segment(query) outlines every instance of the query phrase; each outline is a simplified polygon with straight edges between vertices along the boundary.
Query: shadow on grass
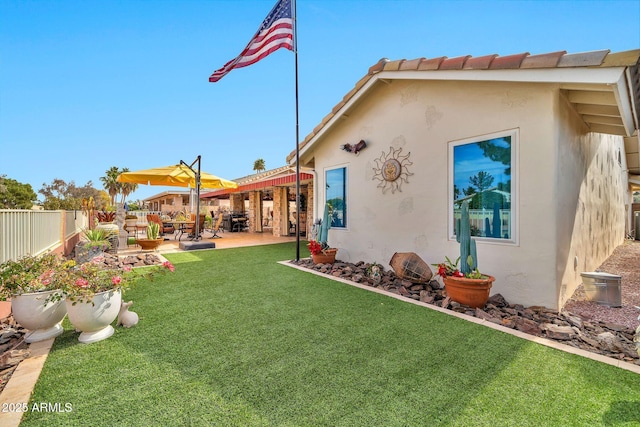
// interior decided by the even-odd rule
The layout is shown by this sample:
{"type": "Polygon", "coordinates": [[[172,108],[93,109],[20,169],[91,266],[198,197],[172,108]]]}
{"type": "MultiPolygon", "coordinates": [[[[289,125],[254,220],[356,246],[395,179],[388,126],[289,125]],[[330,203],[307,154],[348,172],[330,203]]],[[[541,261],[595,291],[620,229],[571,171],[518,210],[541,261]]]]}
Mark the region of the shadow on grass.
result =
{"type": "Polygon", "coordinates": [[[610,406],[610,407],[604,414],[602,418],[604,425],[608,426],[625,425],[640,425],[640,401],[614,401],[610,406]]]}

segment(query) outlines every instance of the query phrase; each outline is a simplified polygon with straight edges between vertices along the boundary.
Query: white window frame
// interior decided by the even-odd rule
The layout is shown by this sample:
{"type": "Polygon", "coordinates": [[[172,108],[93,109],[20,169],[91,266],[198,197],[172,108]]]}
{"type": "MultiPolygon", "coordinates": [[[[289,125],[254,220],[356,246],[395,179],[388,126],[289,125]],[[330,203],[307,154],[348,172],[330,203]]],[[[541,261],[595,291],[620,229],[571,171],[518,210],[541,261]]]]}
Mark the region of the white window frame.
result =
{"type": "Polygon", "coordinates": [[[454,148],[458,146],[509,136],[511,141],[511,234],[509,239],[502,239],[487,237],[473,236],[477,241],[485,243],[507,245],[519,245],[519,183],[519,164],[518,159],[519,143],[520,139],[519,134],[519,128],[510,129],[448,142],[448,204],[447,209],[448,215],[448,219],[447,223],[449,240],[456,240],[454,224],[454,148]]]}
{"type": "Polygon", "coordinates": [[[344,186],[344,196],[346,201],[345,205],[346,213],[345,217],[346,227],[331,227],[330,230],[348,230],[350,222],[349,218],[350,214],[349,203],[350,197],[348,189],[349,187],[349,169],[348,164],[343,164],[324,168],[323,175],[323,181],[324,185],[323,192],[323,196],[324,202],[319,208],[318,217],[322,218],[324,211],[324,207],[327,201],[327,193],[326,189],[327,179],[327,172],[334,170],[341,169],[345,169],[344,178],[345,181],[344,186]]]}

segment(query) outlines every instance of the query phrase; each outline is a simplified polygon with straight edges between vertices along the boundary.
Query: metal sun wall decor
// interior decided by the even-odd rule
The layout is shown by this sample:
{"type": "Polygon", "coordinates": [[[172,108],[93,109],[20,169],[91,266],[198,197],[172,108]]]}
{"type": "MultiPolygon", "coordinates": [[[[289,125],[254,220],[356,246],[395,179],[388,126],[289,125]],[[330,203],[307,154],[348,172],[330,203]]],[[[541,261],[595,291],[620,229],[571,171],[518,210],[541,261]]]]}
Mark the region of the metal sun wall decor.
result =
{"type": "Polygon", "coordinates": [[[408,183],[408,177],[414,174],[407,169],[413,164],[409,160],[410,152],[405,155],[401,155],[402,148],[395,149],[391,146],[388,153],[382,152],[380,158],[374,160],[377,166],[373,168],[375,174],[372,179],[380,181],[377,187],[382,189],[384,195],[390,188],[393,195],[397,191],[402,192],[401,186],[403,182],[408,183]]]}

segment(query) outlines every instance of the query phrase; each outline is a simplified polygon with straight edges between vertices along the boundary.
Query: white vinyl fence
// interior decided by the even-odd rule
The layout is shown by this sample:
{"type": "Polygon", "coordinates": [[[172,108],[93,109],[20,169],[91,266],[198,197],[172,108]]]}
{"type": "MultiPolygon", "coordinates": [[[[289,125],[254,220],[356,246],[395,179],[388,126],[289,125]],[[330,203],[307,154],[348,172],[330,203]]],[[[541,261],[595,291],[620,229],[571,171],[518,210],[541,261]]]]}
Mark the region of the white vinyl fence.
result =
{"type": "MultiPolygon", "coordinates": [[[[490,209],[470,209],[469,212],[471,226],[473,231],[475,229],[477,236],[487,236],[486,219],[488,219],[491,228],[493,225],[493,218],[494,212],[490,209]]],[[[503,238],[510,238],[511,232],[511,209],[500,209],[500,223],[501,227],[500,234],[503,238]]],[[[454,212],[454,223],[461,218],[461,211],[457,208],[454,212]]]]}
{"type": "Polygon", "coordinates": [[[37,255],[62,245],[64,240],[79,232],[88,225],[87,217],[79,211],[43,211],[21,210],[0,210],[0,263],[10,260],[15,260],[25,255],[37,255]]]}

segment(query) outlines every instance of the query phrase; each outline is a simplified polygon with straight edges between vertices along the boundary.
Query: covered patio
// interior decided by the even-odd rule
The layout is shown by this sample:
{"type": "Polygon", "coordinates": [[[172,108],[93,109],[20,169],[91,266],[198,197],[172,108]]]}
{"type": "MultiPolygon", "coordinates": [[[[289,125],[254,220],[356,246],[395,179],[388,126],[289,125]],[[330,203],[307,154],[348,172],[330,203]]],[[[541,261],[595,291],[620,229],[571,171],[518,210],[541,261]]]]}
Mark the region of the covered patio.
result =
{"type": "MultiPolygon", "coordinates": [[[[234,180],[239,186],[234,189],[221,189],[201,194],[201,200],[229,200],[228,212],[221,208],[213,212],[216,216],[220,214],[233,216],[240,215],[248,218],[246,231],[250,233],[264,233],[279,237],[295,235],[298,228],[296,222],[297,218],[295,198],[296,190],[296,178],[295,169],[288,166],[282,167],[240,178],[234,180]]],[[[309,235],[313,221],[314,176],[310,173],[300,172],[300,203],[301,207],[300,218],[300,231],[302,236],[309,235]]]]}

